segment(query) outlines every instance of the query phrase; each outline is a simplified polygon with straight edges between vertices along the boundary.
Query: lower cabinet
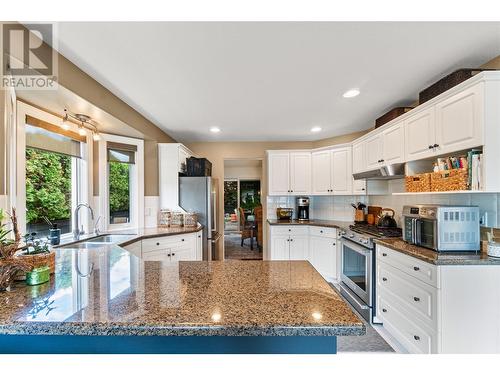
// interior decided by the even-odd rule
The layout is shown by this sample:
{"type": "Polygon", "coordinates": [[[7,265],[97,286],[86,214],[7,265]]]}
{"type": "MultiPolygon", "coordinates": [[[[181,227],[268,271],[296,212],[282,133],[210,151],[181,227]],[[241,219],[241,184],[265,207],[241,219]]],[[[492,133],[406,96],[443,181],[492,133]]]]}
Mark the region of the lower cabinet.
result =
{"type": "Polygon", "coordinates": [[[201,260],[202,248],[202,232],[197,232],[193,233],[183,234],[178,235],[159,237],[146,239],[127,246],[124,248],[137,255],[137,252],[131,251],[130,248],[133,244],[137,249],[139,242],[141,245],[141,256],[143,260],[150,261],[179,262],[177,261],[190,261],[201,260]]]}
{"type": "Polygon", "coordinates": [[[499,288],[485,288],[484,285],[500,285],[500,267],[496,265],[435,265],[421,261],[411,256],[377,245],[376,252],[376,303],[377,315],[386,330],[410,353],[500,353],[500,292],[499,288]]]}
{"type": "Polygon", "coordinates": [[[302,225],[300,226],[271,226],[270,233],[270,260],[308,260],[326,280],[333,282],[338,279],[339,254],[336,244],[336,228],[319,227],[302,225]]]}

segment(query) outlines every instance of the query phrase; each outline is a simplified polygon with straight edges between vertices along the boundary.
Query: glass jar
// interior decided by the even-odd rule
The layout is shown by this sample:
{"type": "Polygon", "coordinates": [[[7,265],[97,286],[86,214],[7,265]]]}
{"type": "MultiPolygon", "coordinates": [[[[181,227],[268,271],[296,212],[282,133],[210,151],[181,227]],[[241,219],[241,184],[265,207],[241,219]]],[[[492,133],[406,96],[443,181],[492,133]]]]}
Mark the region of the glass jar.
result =
{"type": "Polygon", "coordinates": [[[196,227],[197,225],[197,214],[193,212],[189,212],[184,215],[184,226],[187,227],[196,227]]]}
{"type": "Polygon", "coordinates": [[[171,227],[182,227],[184,224],[184,213],[176,211],[177,212],[173,212],[172,216],[171,227]]]}
{"type": "Polygon", "coordinates": [[[172,217],[172,211],[167,209],[161,209],[159,213],[159,217],[158,224],[159,227],[168,227],[171,225],[172,217]]]}
{"type": "Polygon", "coordinates": [[[487,246],[487,252],[488,256],[496,257],[500,257],[500,238],[489,239],[487,246]]]}

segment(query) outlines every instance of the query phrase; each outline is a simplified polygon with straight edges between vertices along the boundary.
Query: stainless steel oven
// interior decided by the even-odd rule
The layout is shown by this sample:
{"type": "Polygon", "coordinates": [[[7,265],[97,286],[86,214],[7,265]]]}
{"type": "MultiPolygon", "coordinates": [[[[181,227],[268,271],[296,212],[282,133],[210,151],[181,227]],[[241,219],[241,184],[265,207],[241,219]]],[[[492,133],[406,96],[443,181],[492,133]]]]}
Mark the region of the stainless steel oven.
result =
{"type": "Polygon", "coordinates": [[[374,253],[371,242],[369,247],[361,241],[356,242],[350,239],[343,237],[341,241],[341,292],[364,318],[371,323],[374,309],[374,295],[373,291],[374,283],[374,253]]]}

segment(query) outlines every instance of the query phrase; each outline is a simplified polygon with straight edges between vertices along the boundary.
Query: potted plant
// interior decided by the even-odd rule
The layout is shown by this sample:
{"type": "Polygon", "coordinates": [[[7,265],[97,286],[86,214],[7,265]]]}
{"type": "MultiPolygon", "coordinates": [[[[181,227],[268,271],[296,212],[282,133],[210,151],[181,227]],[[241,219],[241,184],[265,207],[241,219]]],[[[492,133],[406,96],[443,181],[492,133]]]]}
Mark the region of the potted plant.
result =
{"type": "Polygon", "coordinates": [[[6,217],[5,212],[0,208],[0,292],[8,290],[15,279],[16,274],[20,272],[26,272],[31,269],[30,265],[26,263],[24,259],[15,256],[15,253],[18,251],[20,242],[20,236],[17,225],[17,219],[15,209],[12,210],[12,214],[10,216],[13,228],[12,230],[7,229],[7,224],[2,222],[6,217]],[[10,239],[9,234],[13,231],[14,233],[14,240],[10,239]]]}
{"type": "MultiPolygon", "coordinates": [[[[30,271],[46,267],[50,268],[48,273],[53,274],[55,271],[55,252],[50,249],[49,246],[48,240],[43,240],[37,237],[36,233],[31,233],[24,236],[25,244],[16,255],[17,257],[21,258],[30,265],[30,271]]],[[[24,280],[26,277],[26,273],[20,273],[16,279],[19,280],[24,280]]]]}

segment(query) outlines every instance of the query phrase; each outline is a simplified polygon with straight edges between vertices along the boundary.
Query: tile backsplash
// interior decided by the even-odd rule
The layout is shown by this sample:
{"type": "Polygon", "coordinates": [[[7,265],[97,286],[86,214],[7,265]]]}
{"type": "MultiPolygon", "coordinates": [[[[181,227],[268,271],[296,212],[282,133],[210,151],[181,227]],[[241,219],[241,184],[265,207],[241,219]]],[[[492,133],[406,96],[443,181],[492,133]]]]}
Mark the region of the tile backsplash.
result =
{"type": "MultiPolygon", "coordinates": [[[[312,219],[325,220],[354,220],[354,210],[350,204],[359,201],[368,205],[372,205],[390,208],[394,209],[396,213],[396,220],[400,226],[402,221],[401,215],[403,206],[409,204],[438,204],[461,205],[475,205],[479,206],[481,216],[485,215],[486,221],[485,226],[496,228],[500,228],[500,194],[496,193],[475,193],[455,194],[452,193],[448,194],[401,195],[394,195],[388,194],[382,195],[360,196],[311,196],[310,216],[312,219]]],[[[270,219],[276,218],[276,207],[290,207],[294,208],[294,215],[296,211],[295,197],[273,197],[269,196],[267,199],[267,214],[270,219]]]]}

